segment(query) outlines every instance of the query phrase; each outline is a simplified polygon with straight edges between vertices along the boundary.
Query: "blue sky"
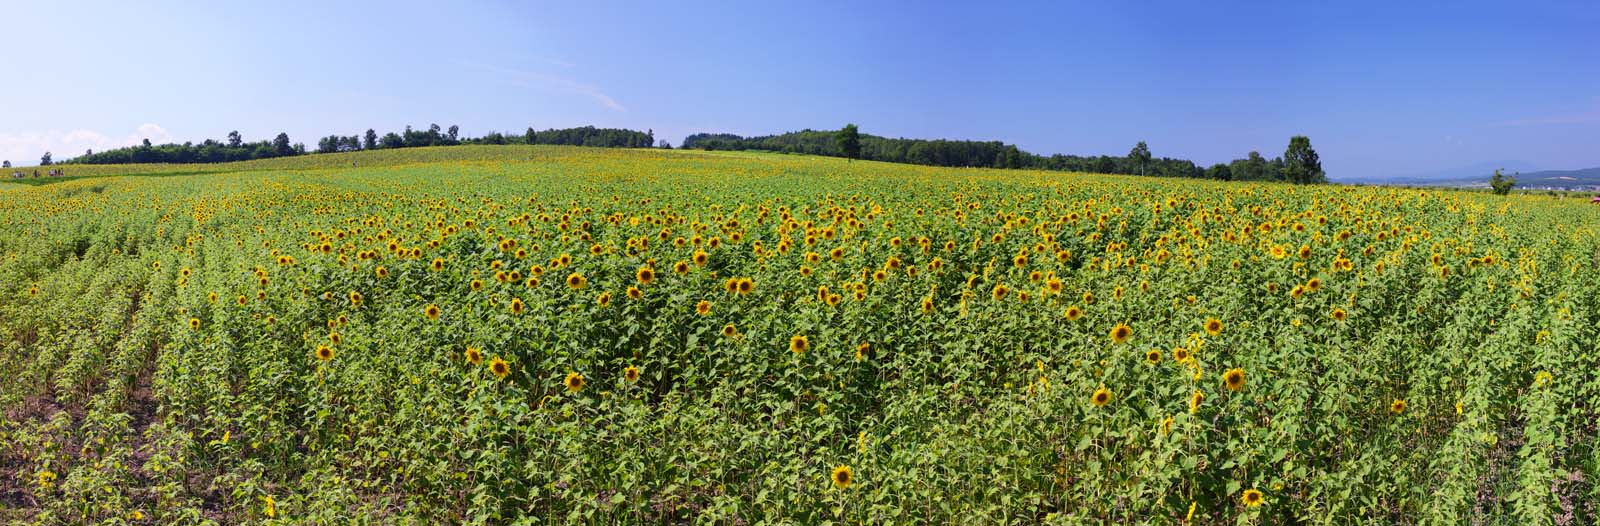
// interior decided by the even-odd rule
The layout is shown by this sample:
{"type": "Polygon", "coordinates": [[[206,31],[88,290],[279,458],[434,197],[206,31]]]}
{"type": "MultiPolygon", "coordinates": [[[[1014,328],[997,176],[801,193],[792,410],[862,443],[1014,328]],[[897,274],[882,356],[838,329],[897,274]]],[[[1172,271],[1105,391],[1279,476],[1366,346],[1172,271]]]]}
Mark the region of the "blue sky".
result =
{"type": "Polygon", "coordinates": [[[62,158],[151,138],[157,142],[220,138],[236,128],[250,141],[284,132],[309,145],[325,134],[458,124],[466,134],[588,125],[649,129],[676,144],[688,133],[707,131],[759,134],[858,123],[864,132],[889,136],[1004,140],[1036,153],[1124,154],[1140,139],[1156,154],[1215,164],[1255,151],[1280,156],[1291,134],[1307,134],[1334,179],[1422,172],[1478,163],[1517,159],[1546,170],[1600,165],[1600,2],[1035,2],[1031,3],[743,2],[358,3],[350,2],[6,2],[3,17],[10,39],[0,61],[0,158],[33,165],[46,148],[62,158]]]}

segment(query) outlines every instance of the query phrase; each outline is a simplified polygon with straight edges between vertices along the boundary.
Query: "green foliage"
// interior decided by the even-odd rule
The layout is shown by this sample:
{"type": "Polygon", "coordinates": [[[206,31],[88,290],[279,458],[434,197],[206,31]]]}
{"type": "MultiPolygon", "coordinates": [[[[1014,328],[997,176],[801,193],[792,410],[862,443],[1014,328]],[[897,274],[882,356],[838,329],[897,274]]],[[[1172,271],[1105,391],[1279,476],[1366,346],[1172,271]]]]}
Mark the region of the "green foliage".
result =
{"type": "MultiPolygon", "coordinates": [[[[347,136],[331,135],[319,139],[315,152],[319,154],[349,152],[361,150],[448,146],[467,144],[507,145],[512,143],[601,147],[646,148],[655,146],[651,133],[620,129],[584,127],[546,131],[536,136],[531,126],[522,136],[509,136],[493,131],[478,139],[459,137],[459,127],[454,125],[445,130],[435,123],[424,131],[406,126],[403,133],[389,132],[381,137],[371,128],[362,136],[347,136]]],[[[271,141],[245,143],[238,131],[229,132],[226,144],[209,139],[199,143],[151,145],[147,138],[143,145],[92,153],[67,161],[76,164],[177,164],[233,162],[300,155],[308,153],[302,144],[292,144],[286,133],[280,133],[271,141]]],[[[48,152],[44,164],[48,164],[48,152]]]]}
{"type": "Polygon", "coordinates": [[[1151,159],[1151,154],[1147,144],[1143,141],[1139,141],[1136,145],[1130,152],[1128,156],[1129,161],[1133,163],[1139,167],[1139,175],[1145,175],[1144,169],[1151,159]]]}
{"type": "Polygon", "coordinates": [[[1585,203],[1526,195],[1156,179],[1011,170],[945,169],[766,154],[528,146],[454,146],[299,156],[215,166],[217,175],[77,179],[6,191],[0,216],[0,522],[51,524],[1306,524],[1594,524],[1593,488],[1581,474],[1600,473],[1593,403],[1600,395],[1592,343],[1600,339],[1600,210],[1585,203]],[[843,488],[830,478],[843,465],[853,477],[843,488]]]}
{"type": "Polygon", "coordinates": [[[1507,177],[1502,174],[1503,169],[1496,169],[1490,180],[1491,191],[1496,195],[1508,195],[1516,184],[1516,176],[1507,177]]]}
{"type": "Polygon", "coordinates": [[[848,159],[855,159],[860,158],[861,146],[859,130],[855,124],[848,124],[835,133],[835,142],[841,153],[848,159]]]}
{"type": "Polygon", "coordinates": [[[1305,135],[1292,137],[1283,157],[1283,167],[1284,179],[1288,182],[1297,184],[1326,183],[1326,177],[1321,167],[1318,155],[1311,146],[1309,140],[1305,135]]]}

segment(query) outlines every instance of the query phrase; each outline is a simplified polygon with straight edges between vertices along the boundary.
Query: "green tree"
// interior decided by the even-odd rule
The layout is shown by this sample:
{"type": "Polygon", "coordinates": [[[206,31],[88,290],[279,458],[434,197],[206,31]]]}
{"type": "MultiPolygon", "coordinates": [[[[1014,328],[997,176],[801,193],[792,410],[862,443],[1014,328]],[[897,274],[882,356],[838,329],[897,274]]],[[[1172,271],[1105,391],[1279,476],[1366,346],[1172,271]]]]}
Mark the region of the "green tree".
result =
{"type": "Polygon", "coordinates": [[[1518,171],[1514,176],[1507,177],[1502,174],[1503,169],[1496,169],[1491,177],[1490,184],[1492,191],[1495,195],[1508,195],[1516,183],[1516,175],[1521,175],[1518,171]]]}
{"type": "Polygon", "coordinates": [[[1133,149],[1129,153],[1128,157],[1131,162],[1138,166],[1140,175],[1145,175],[1145,166],[1151,159],[1151,154],[1147,144],[1143,141],[1139,141],[1133,149]]]}
{"type": "Polygon", "coordinates": [[[524,143],[530,145],[536,144],[537,135],[534,129],[531,126],[527,128],[523,137],[524,143]]]}
{"type": "Polygon", "coordinates": [[[858,127],[853,123],[847,125],[839,130],[835,135],[835,142],[845,157],[852,160],[860,157],[861,144],[858,127]]]}
{"type": "Polygon", "coordinates": [[[1318,155],[1311,146],[1307,136],[1293,136],[1283,157],[1284,169],[1284,178],[1288,181],[1295,184],[1326,183],[1326,177],[1321,167],[1318,155]]]}
{"type": "Polygon", "coordinates": [[[228,147],[233,148],[239,148],[242,144],[242,136],[236,129],[228,134],[228,147]]]}
{"type": "Polygon", "coordinates": [[[52,154],[47,151],[42,155],[40,165],[43,166],[47,166],[52,164],[52,154]]]}
{"type": "Polygon", "coordinates": [[[1232,171],[1229,165],[1218,163],[1206,170],[1205,175],[1207,178],[1215,180],[1233,180],[1232,171]]]}
{"type": "Polygon", "coordinates": [[[364,139],[364,149],[372,150],[376,148],[378,144],[378,137],[374,129],[369,129],[365,132],[364,139]]]}
{"type": "Polygon", "coordinates": [[[280,133],[273,139],[272,147],[274,154],[278,156],[288,156],[293,154],[294,150],[291,144],[289,136],[285,133],[280,133]]]}

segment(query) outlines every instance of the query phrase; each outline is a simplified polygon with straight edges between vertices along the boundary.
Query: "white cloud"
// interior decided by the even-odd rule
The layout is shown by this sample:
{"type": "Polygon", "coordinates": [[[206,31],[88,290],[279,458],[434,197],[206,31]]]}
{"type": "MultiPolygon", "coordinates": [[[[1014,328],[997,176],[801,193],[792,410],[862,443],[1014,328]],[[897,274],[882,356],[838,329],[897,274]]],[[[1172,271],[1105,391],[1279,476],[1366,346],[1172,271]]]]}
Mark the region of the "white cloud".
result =
{"type": "Polygon", "coordinates": [[[454,61],[458,64],[491,72],[507,77],[511,84],[524,87],[540,87],[584,95],[605,107],[624,113],[627,109],[595,86],[578,82],[574,80],[564,77],[468,62],[454,61]]]}
{"type": "Polygon", "coordinates": [[[68,131],[52,130],[41,132],[25,132],[17,134],[0,134],[0,159],[10,160],[14,166],[36,165],[45,152],[51,152],[54,160],[61,160],[82,155],[86,149],[98,151],[140,144],[145,138],[156,144],[172,142],[171,134],[157,124],[147,123],[140,126],[132,133],[119,136],[107,135],[94,130],[80,129],[68,131]]]}

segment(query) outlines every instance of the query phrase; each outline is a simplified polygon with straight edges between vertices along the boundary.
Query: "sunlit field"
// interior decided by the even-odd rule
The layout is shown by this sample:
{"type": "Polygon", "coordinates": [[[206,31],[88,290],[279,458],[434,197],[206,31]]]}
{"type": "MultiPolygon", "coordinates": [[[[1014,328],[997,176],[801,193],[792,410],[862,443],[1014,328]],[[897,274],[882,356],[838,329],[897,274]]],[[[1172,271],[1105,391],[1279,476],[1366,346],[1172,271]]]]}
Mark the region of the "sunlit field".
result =
{"type": "Polygon", "coordinates": [[[1597,342],[1600,338],[1600,205],[1528,195],[1216,182],[1006,170],[950,169],[768,154],[463,145],[167,169],[167,176],[87,177],[0,191],[0,521],[51,524],[1582,524],[1600,521],[1597,342]]]}

